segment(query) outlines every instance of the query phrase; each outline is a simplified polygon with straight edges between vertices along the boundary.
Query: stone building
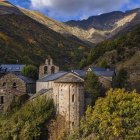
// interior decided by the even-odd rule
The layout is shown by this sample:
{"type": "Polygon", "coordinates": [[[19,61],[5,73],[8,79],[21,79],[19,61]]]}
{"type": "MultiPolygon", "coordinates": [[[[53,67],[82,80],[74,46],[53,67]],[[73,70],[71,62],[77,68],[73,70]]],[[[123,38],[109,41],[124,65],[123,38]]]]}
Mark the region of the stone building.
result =
{"type": "Polygon", "coordinates": [[[41,65],[39,68],[39,78],[41,78],[45,75],[48,74],[46,75],[57,73],[59,71],[59,67],[53,64],[53,59],[49,56],[47,60],[46,58],[45,64],[41,65]]]}
{"type": "Polygon", "coordinates": [[[83,114],[84,114],[85,108],[85,100],[84,83],[84,79],[75,74],[70,72],[59,78],[54,81],[55,85],[54,90],[54,94],[53,96],[54,100],[57,110],[57,112],[63,116],[65,116],[66,120],[68,123],[68,128],[71,129],[75,126],[79,126],[80,119],[83,114]]]}
{"type": "Polygon", "coordinates": [[[108,88],[112,87],[113,79],[115,76],[116,75],[115,70],[114,68],[103,68],[93,67],[91,68],[90,68],[86,71],[88,72],[92,72],[97,76],[99,77],[99,80],[102,85],[105,89],[110,89],[108,88]]]}
{"type": "Polygon", "coordinates": [[[89,96],[86,92],[85,94],[84,82],[85,77],[88,71],[92,71],[94,70],[94,73],[98,76],[102,83],[107,87],[111,87],[111,83],[114,72],[113,70],[99,69],[95,69],[90,68],[87,72],[82,70],[73,70],[69,72],[59,71],[59,67],[58,67],[52,64],[53,60],[49,58],[50,59],[46,59],[46,63],[40,67],[40,78],[36,83],[36,91],[37,93],[30,98],[30,100],[34,100],[38,96],[42,97],[46,96],[53,99],[55,104],[56,110],[57,113],[65,117],[66,121],[69,124],[67,125],[70,130],[75,126],[79,126],[79,122],[87,106],[90,105],[91,101],[91,96],[89,96]],[[51,66],[55,66],[55,71],[51,72],[51,66]]]}
{"type": "Polygon", "coordinates": [[[75,126],[78,126],[79,124],[80,119],[83,114],[85,110],[85,100],[84,83],[84,79],[78,75],[72,72],[58,72],[58,73],[47,75],[41,79],[37,81],[36,86],[37,93],[31,97],[31,101],[32,100],[38,96],[46,96],[52,98],[53,98],[55,105],[57,113],[60,114],[65,117],[66,120],[68,124],[68,128],[71,129],[75,126]]]}
{"type": "Polygon", "coordinates": [[[12,104],[15,97],[22,97],[27,95],[31,93],[35,93],[36,91],[36,85],[35,81],[31,79],[21,75],[22,74],[16,73],[8,73],[4,75],[0,78],[0,111],[5,111],[9,109],[12,104]]]}
{"type": "Polygon", "coordinates": [[[18,106],[19,104],[21,105],[24,101],[28,99],[28,95],[23,92],[19,91],[16,89],[2,89],[1,87],[0,92],[0,112],[2,112],[0,113],[9,111],[16,106],[14,106],[16,101],[17,103],[18,101],[18,106]]]}
{"type": "Polygon", "coordinates": [[[0,88],[9,89],[17,89],[17,90],[22,92],[25,93],[36,93],[36,85],[35,81],[31,79],[21,75],[22,74],[12,73],[8,73],[6,74],[0,78],[0,88]]]}

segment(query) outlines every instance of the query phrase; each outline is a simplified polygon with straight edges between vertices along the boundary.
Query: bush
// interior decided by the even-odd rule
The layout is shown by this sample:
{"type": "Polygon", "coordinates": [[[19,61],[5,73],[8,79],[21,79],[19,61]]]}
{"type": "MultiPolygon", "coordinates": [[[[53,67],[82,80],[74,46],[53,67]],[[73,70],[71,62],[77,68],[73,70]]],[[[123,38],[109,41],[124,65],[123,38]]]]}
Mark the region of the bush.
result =
{"type": "Polygon", "coordinates": [[[36,67],[32,65],[28,65],[24,67],[22,71],[22,74],[25,76],[36,80],[38,77],[38,71],[37,67],[36,67]]]}
{"type": "Polygon", "coordinates": [[[128,80],[127,71],[125,69],[121,69],[118,73],[116,77],[115,78],[115,87],[118,88],[125,88],[127,85],[127,78],[128,80]]]}
{"type": "Polygon", "coordinates": [[[35,140],[40,138],[42,134],[42,130],[44,127],[44,125],[48,123],[53,116],[54,114],[53,115],[54,110],[53,101],[46,98],[40,98],[42,99],[37,99],[33,101],[28,102],[23,106],[15,113],[11,114],[12,115],[0,117],[0,136],[1,140],[12,140],[10,139],[19,140],[35,140]]]}
{"type": "Polygon", "coordinates": [[[107,92],[107,97],[98,99],[94,107],[88,107],[85,117],[82,118],[79,130],[79,133],[75,133],[72,137],[73,140],[76,140],[76,137],[81,138],[97,140],[97,139],[112,140],[139,140],[140,138],[140,110],[139,112],[140,106],[140,95],[134,91],[129,93],[122,89],[118,89],[114,90],[111,90],[107,92]]]}
{"type": "Polygon", "coordinates": [[[87,93],[91,94],[92,102],[93,105],[97,99],[97,98],[101,96],[101,92],[100,94],[101,90],[101,85],[98,79],[98,78],[93,72],[89,72],[86,77],[85,80],[85,89],[87,93]]]}

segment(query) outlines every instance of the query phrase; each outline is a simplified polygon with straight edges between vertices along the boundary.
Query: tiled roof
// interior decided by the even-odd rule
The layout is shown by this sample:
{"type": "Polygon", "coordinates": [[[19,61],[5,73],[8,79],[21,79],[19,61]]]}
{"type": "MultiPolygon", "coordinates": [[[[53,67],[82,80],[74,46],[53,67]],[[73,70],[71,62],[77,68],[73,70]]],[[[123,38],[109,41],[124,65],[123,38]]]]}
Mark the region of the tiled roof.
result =
{"type": "Polygon", "coordinates": [[[33,84],[31,83],[36,83],[36,81],[30,78],[24,76],[19,73],[14,73],[8,72],[10,73],[5,73],[7,74],[1,76],[4,77],[6,75],[11,74],[16,76],[20,79],[26,83],[33,84]]]}
{"type": "Polygon", "coordinates": [[[113,68],[89,68],[98,76],[102,76],[109,77],[113,77],[115,74],[115,69],[113,68]]]}
{"type": "Polygon", "coordinates": [[[0,67],[0,71],[3,72],[21,72],[22,70],[25,66],[26,65],[20,64],[1,64],[0,67]]]}
{"type": "Polygon", "coordinates": [[[65,72],[61,71],[60,72],[53,74],[44,76],[43,78],[38,80],[37,82],[46,82],[55,80],[60,77],[61,77],[67,73],[69,72],[65,72]]]}

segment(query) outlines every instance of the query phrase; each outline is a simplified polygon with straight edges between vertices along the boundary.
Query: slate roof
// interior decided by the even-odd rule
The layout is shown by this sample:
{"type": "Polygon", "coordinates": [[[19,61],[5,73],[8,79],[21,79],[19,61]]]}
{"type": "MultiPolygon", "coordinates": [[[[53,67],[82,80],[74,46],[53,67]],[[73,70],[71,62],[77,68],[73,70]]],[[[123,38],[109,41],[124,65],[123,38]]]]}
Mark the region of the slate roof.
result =
{"type": "Polygon", "coordinates": [[[35,84],[36,82],[36,81],[32,79],[22,75],[19,73],[8,73],[2,76],[2,77],[8,74],[12,74],[16,76],[23,81],[28,84],[35,84]]]}
{"type": "Polygon", "coordinates": [[[73,73],[67,73],[69,74],[65,74],[65,75],[61,77],[54,81],[57,83],[80,83],[84,82],[84,79],[77,75],[73,73]]]}
{"type": "Polygon", "coordinates": [[[3,72],[21,72],[22,70],[25,66],[26,65],[20,64],[1,64],[0,67],[0,71],[3,72]]]}
{"type": "Polygon", "coordinates": [[[86,72],[82,70],[72,70],[72,72],[80,76],[81,77],[85,77],[86,76],[86,72]]]}
{"type": "Polygon", "coordinates": [[[52,87],[51,89],[42,89],[37,93],[30,97],[30,100],[34,99],[35,98],[36,98],[41,95],[45,94],[49,93],[48,94],[53,92],[53,91],[52,87]]]}
{"type": "Polygon", "coordinates": [[[36,83],[35,80],[32,79],[24,76],[20,74],[14,73],[17,77],[24,81],[25,83],[32,84],[36,83]]]}
{"type": "Polygon", "coordinates": [[[99,68],[95,67],[97,68],[89,68],[98,76],[102,76],[109,77],[113,77],[115,74],[115,69],[113,68],[99,68]]]}
{"type": "Polygon", "coordinates": [[[44,76],[43,78],[38,80],[37,82],[44,82],[53,81],[59,78],[68,73],[69,72],[65,72],[61,71],[60,72],[53,74],[44,76]]]}

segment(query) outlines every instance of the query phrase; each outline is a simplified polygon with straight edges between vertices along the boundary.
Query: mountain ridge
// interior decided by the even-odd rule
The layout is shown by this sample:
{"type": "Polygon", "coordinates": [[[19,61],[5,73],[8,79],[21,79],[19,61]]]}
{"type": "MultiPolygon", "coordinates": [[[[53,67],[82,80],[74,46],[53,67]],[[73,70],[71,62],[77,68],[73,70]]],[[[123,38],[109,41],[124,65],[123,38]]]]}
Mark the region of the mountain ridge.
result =
{"type": "Polygon", "coordinates": [[[117,11],[113,11],[109,13],[105,13],[97,16],[92,16],[90,17],[86,20],[78,21],[74,21],[60,22],[50,18],[36,11],[33,11],[18,7],[19,10],[26,15],[40,23],[55,31],[59,33],[65,37],[79,41],[83,41],[83,43],[87,44],[90,46],[95,46],[93,45],[108,39],[109,39],[117,35],[123,31],[124,29],[124,31],[131,27],[132,29],[135,25],[134,21],[138,23],[136,24],[140,24],[140,19],[136,21],[135,18],[136,15],[140,15],[140,8],[135,9],[126,11],[127,12],[117,11]]]}

